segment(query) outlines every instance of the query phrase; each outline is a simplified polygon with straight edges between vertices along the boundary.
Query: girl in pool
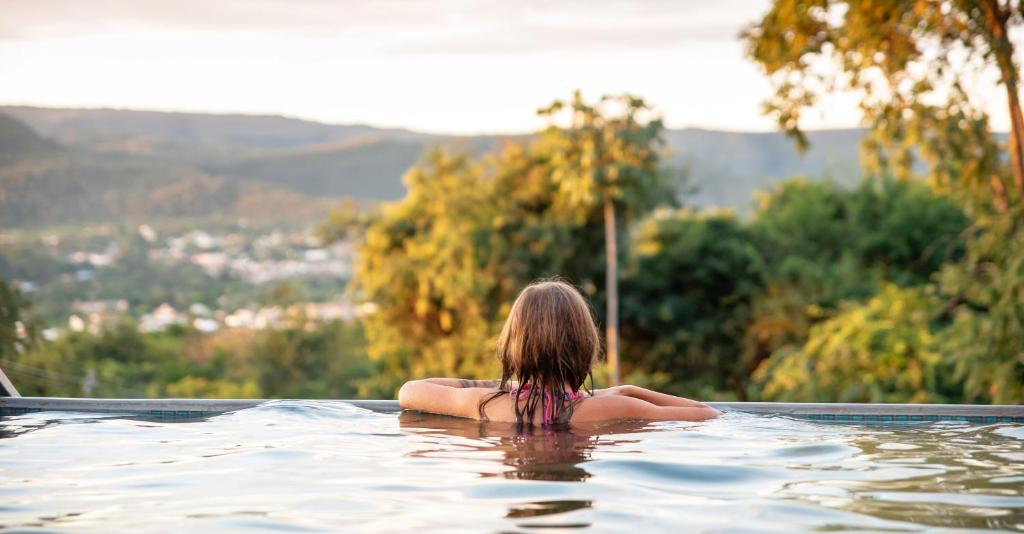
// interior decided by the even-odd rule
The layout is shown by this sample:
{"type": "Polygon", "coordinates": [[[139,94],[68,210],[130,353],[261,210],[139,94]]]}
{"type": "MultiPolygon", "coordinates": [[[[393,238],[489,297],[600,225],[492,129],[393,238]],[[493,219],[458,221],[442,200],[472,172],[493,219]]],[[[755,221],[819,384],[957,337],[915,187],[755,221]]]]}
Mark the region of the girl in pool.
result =
{"type": "Polygon", "coordinates": [[[406,382],[399,391],[399,402],[402,408],[475,419],[522,424],[559,425],[628,419],[701,421],[717,417],[720,412],[700,402],[627,385],[592,391],[583,390],[585,380],[591,373],[600,353],[600,339],[587,302],[575,288],[561,281],[541,281],[524,288],[514,303],[499,337],[496,352],[502,368],[502,379],[489,381],[451,378],[433,378],[406,382]]]}

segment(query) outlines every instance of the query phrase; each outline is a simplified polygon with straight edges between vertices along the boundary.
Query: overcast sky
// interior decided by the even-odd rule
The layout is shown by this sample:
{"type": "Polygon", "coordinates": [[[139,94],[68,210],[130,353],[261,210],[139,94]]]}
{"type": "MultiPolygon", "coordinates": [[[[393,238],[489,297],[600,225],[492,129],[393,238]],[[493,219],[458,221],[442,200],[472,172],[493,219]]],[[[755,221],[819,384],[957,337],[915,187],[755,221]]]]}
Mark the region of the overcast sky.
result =
{"type": "MultiPolygon", "coordinates": [[[[627,1],[595,0],[575,2],[440,0],[335,1],[323,0],[0,0],[0,103],[69,107],[105,107],[183,111],[272,113],[337,123],[361,123],[452,133],[523,132],[539,127],[535,109],[580,87],[591,99],[605,93],[633,92],[657,106],[671,127],[693,126],[746,131],[773,130],[773,123],[760,114],[760,103],[771,91],[762,74],[743,55],[737,33],[766,10],[768,0],[677,0],[627,1]]],[[[810,128],[855,126],[859,116],[854,99],[838,96],[805,122],[810,128]]]]}

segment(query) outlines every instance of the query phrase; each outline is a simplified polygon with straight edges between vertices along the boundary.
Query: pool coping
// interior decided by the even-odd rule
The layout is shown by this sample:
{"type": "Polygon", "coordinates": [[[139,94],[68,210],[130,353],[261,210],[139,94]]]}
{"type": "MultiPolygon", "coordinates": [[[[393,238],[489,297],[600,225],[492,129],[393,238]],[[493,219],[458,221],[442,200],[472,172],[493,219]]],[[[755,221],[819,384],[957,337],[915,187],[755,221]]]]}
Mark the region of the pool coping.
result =
{"type": "MultiPolygon", "coordinates": [[[[818,421],[851,422],[901,422],[962,421],[980,423],[1013,422],[1024,423],[1024,405],[922,404],[795,403],[751,402],[708,402],[719,410],[787,416],[818,421]]],[[[268,399],[122,399],[31,397],[0,397],[0,416],[10,416],[49,411],[122,414],[170,419],[188,419],[201,418],[252,407],[272,400],[268,399]]],[[[399,412],[400,408],[396,400],[339,399],[335,402],[343,402],[362,408],[380,412],[399,412]]]]}

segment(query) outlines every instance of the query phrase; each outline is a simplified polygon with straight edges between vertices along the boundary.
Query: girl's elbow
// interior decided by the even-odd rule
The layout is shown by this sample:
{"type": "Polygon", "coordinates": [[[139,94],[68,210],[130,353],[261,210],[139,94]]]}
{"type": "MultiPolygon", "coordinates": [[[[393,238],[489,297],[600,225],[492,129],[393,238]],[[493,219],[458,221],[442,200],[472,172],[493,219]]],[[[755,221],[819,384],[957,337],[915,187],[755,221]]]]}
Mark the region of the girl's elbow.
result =
{"type": "Polygon", "coordinates": [[[408,409],[412,407],[413,393],[415,386],[418,381],[406,381],[401,387],[398,392],[398,398],[399,406],[404,409],[408,409]]]}

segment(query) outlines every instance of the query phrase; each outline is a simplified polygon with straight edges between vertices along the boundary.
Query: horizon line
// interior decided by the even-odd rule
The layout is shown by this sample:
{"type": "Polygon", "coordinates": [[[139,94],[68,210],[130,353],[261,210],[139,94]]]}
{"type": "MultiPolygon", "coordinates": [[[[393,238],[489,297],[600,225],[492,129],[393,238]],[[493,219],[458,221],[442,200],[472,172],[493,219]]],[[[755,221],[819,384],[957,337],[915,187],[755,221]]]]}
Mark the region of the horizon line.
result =
{"type": "MultiPolygon", "coordinates": [[[[226,117],[281,118],[328,126],[365,127],[381,130],[397,130],[414,134],[453,137],[474,137],[487,136],[494,137],[531,135],[541,130],[507,131],[480,131],[464,133],[424,130],[395,125],[383,125],[360,122],[336,122],[315,118],[278,112],[216,110],[203,110],[119,107],[109,106],[53,106],[30,103],[0,102],[0,108],[26,108],[42,110],[67,111],[84,111],[91,112],[100,111],[219,116],[226,117]]],[[[679,126],[670,126],[666,124],[665,129],[669,131],[696,130],[741,134],[786,134],[781,129],[760,130],[742,130],[720,127],[695,125],[679,126]]],[[[808,133],[865,130],[866,126],[840,126],[828,128],[810,128],[802,130],[808,133]]],[[[992,133],[1007,133],[994,131],[992,133]]]]}

